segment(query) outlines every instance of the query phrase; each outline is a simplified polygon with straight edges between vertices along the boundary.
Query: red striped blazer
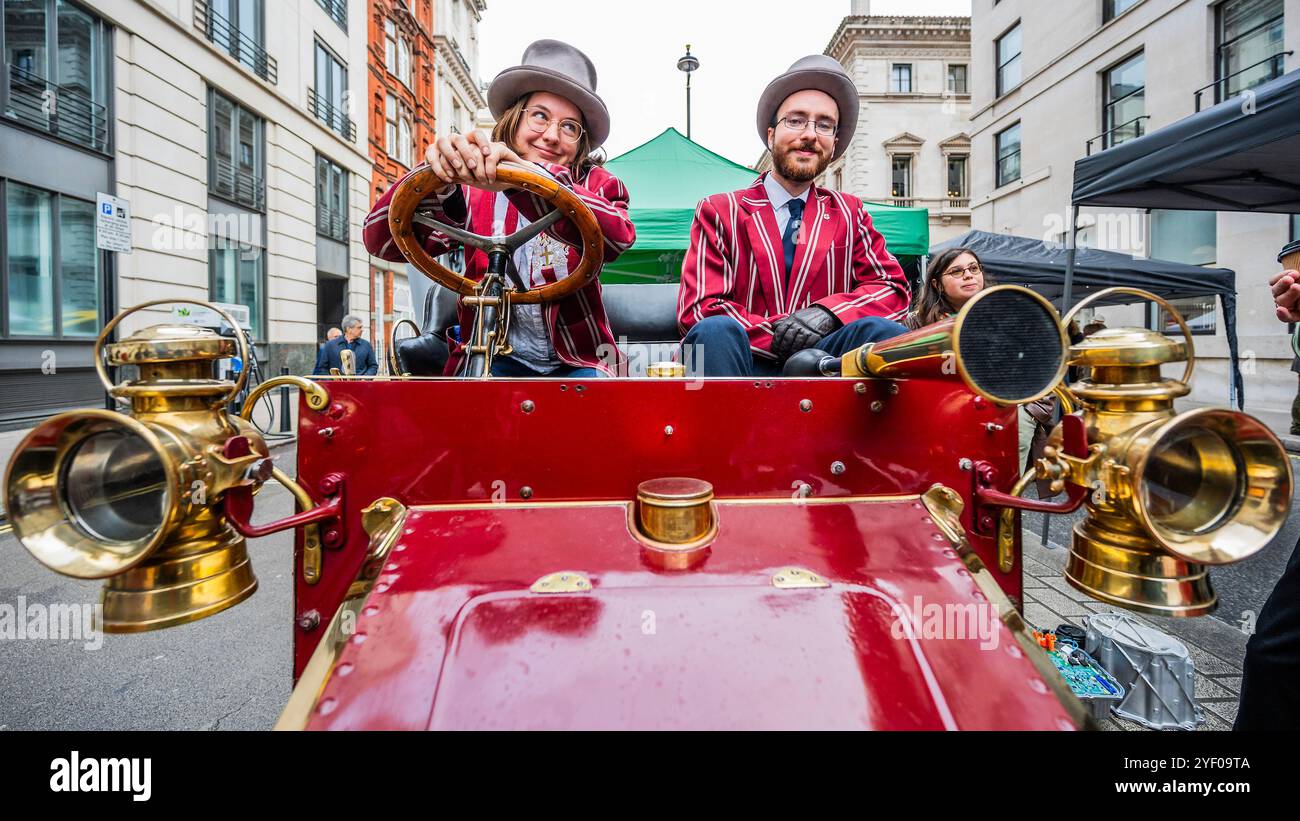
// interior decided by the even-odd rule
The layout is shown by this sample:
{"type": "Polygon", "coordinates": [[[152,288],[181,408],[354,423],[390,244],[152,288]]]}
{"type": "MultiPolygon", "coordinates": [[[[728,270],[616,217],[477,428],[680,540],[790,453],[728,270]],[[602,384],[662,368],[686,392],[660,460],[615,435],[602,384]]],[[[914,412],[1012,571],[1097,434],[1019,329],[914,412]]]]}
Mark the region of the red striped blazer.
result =
{"type": "MultiPolygon", "coordinates": [[[[570,366],[595,368],[614,376],[623,361],[604,310],[598,278],[570,296],[543,306],[543,312],[557,356],[570,366]]],[[[581,183],[573,180],[568,167],[538,162],[538,166],[574,192],[594,213],[605,239],[604,263],[613,261],[635,242],[635,229],[628,215],[628,191],[621,181],[599,166],[590,167],[581,183]]],[[[442,201],[434,194],[423,201],[437,220],[491,237],[497,193],[461,185],[459,190],[442,201]]],[[[402,254],[393,241],[388,221],[389,203],[397,183],[378,198],[365,222],[362,238],[370,254],[392,261],[403,261],[402,254]]],[[[507,229],[518,224],[520,214],[531,223],[552,210],[541,198],[519,189],[505,192],[509,200],[506,216],[507,229]]],[[[570,221],[562,219],[545,232],[568,247],[568,270],[576,269],[580,258],[581,238],[570,221]]],[[[456,242],[426,226],[415,225],[416,234],[431,255],[440,255],[458,246],[456,242]]],[[[489,259],[484,251],[466,248],[465,277],[477,281],[485,275],[489,259]]],[[[451,352],[444,374],[453,376],[461,369],[465,358],[462,344],[448,337],[451,352]]],[[[462,338],[467,338],[473,322],[473,311],[459,304],[457,312],[462,338]]]]}
{"type": "Polygon", "coordinates": [[[872,315],[902,321],[910,303],[910,287],[898,262],[888,251],[860,198],[813,185],[796,245],[792,272],[786,275],[781,235],[761,176],[750,189],[711,196],[699,202],[690,233],[690,244],[684,259],[678,303],[678,324],[683,334],[705,317],[721,315],[733,317],[747,330],[753,354],[771,359],[772,323],[815,302],[831,310],[844,324],[872,315]]]}

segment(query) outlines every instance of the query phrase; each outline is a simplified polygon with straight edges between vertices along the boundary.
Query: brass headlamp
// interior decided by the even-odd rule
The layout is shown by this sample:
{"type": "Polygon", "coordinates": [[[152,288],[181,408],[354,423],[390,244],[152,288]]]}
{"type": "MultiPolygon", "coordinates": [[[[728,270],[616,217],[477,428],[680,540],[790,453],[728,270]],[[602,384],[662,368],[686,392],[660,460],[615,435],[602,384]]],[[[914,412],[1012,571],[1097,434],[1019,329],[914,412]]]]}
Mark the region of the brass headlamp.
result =
{"type": "Polygon", "coordinates": [[[103,629],[108,632],[137,632],[189,622],[231,607],[251,595],[257,586],[246,552],[245,538],[230,523],[217,502],[238,487],[254,491],[272,474],[266,444],[252,423],[226,413],[226,405],[245,385],[250,352],[243,336],[224,337],[207,328],[182,324],[153,325],[107,347],[104,340],[127,315],[151,306],[184,302],[209,308],[237,329],[230,315],[206,303],[182,299],[150,301],[120,314],[105,326],[94,346],[95,369],[110,395],[131,401],[130,416],[106,410],[78,410],[54,416],[34,428],[17,447],[4,477],[5,504],[16,535],[36,559],[57,572],[79,578],[103,578],[103,629]],[[246,365],[235,382],[213,378],[213,363],[238,354],[246,365]],[[118,384],[110,382],[104,360],[111,366],[138,366],[139,378],[118,384]]]}
{"type": "Polygon", "coordinates": [[[1217,604],[1207,566],[1237,562],[1261,550],[1279,531],[1287,518],[1292,484],[1290,462],[1278,438],[1255,418],[1232,410],[1206,408],[1175,414],[1173,400],[1187,394],[1194,363],[1190,332],[1183,318],[1164,299],[1133,288],[1110,288],[1082,301],[1065,319],[1066,325],[1087,303],[1119,293],[1138,295],[1156,302],[1172,316],[1184,334],[1183,342],[1140,328],[1103,329],[1071,348],[1071,364],[1090,367],[1089,375],[1070,389],[1081,402],[1088,454],[1066,454],[1059,426],[1037,469],[1038,478],[1051,478],[1058,491],[1066,483],[1089,489],[1086,518],[1075,526],[1065,576],[1073,586],[1100,600],[1140,612],[1170,616],[1194,616],[1211,612],[1217,604]],[[1178,380],[1161,377],[1160,366],[1186,361],[1185,373],[1178,380]]]}

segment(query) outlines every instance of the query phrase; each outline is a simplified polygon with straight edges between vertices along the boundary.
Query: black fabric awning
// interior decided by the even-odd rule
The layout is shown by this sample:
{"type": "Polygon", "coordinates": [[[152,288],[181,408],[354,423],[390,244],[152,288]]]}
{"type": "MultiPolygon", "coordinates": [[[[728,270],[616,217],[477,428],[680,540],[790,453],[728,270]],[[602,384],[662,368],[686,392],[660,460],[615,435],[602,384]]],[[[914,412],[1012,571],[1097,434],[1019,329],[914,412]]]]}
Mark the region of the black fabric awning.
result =
{"type": "Polygon", "coordinates": [[[1224,102],[1168,126],[1076,162],[1072,200],[1075,206],[1111,206],[1158,209],[1300,213],[1300,71],[1293,71],[1224,102]]]}
{"type": "MultiPolygon", "coordinates": [[[[1167,299],[1203,296],[1220,296],[1235,305],[1235,273],[1227,269],[1202,267],[1153,259],[1136,258],[1121,253],[1081,248],[1076,251],[1074,289],[1075,303],[1079,297],[1113,286],[1127,286],[1145,289],[1167,299]]],[[[996,234],[975,230],[931,248],[932,257],[950,247],[966,247],[974,251],[999,284],[1019,284],[1029,287],[1060,306],[1067,258],[1067,247],[1030,238],[996,234]]],[[[1120,297],[1121,302],[1134,301],[1129,297],[1120,297]]]]}
{"type": "MultiPolygon", "coordinates": [[[[1121,253],[1081,248],[1074,252],[1071,305],[1083,296],[1109,287],[1126,286],[1147,290],[1165,299],[1213,296],[1219,299],[1232,362],[1237,397],[1241,397],[1242,379],[1237,360],[1236,295],[1235,272],[1227,269],[1203,267],[1154,259],[1137,258],[1121,253]]],[[[951,247],[968,248],[976,254],[998,284],[1015,284],[1029,287],[1062,308],[1066,274],[1070,253],[1066,247],[1030,238],[972,231],[930,248],[932,257],[951,247]]],[[[1119,304],[1137,301],[1134,297],[1120,295],[1113,301],[1100,304],[1119,304]]]]}

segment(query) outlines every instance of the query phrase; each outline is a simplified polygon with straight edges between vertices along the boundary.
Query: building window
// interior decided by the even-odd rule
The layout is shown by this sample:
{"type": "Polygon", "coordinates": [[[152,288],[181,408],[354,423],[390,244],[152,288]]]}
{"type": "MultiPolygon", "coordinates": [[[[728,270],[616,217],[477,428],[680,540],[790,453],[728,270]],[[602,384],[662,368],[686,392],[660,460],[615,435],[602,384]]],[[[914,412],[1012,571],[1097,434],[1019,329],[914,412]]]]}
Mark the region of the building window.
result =
{"type": "Polygon", "coordinates": [[[1021,59],[1021,27],[1018,23],[996,41],[996,96],[1000,97],[1018,86],[1022,80],[1021,59]]]}
{"type": "Polygon", "coordinates": [[[891,161],[891,195],[895,201],[895,205],[909,204],[912,196],[911,174],[912,166],[912,159],[910,155],[895,155],[891,161]]]}
{"type": "Polygon", "coordinates": [[[195,25],[215,44],[255,74],[273,84],[277,82],[277,62],[269,56],[265,48],[264,5],[263,0],[210,0],[206,3],[194,2],[195,25]]]}
{"type": "Polygon", "coordinates": [[[265,253],[263,249],[226,237],[211,235],[209,259],[210,283],[210,297],[213,301],[241,305],[247,307],[253,338],[265,339],[262,305],[265,288],[265,253]]]}
{"type": "Polygon", "coordinates": [[[386,99],[385,115],[386,125],[386,151],[389,156],[395,158],[398,153],[398,103],[396,97],[392,94],[387,94],[386,99]]]}
{"type": "Polygon", "coordinates": [[[911,93],[912,89],[912,66],[909,64],[893,64],[891,68],[890,87],[890,93],[911,93]]]}
{"type": "Polygon", "coordinates": [[[1152,210],[1150,214],[1151,248],[1152,258],[1193,265],[1209,265],[1215,263],[1217,258],[1216,235],[1216,213],[1208,211],[1152,210]]]}
{"type": "Polygon", "coordinates": [[[1103,23],[1108,22],[1121,14],[1136,4],[1139,0],[1103,0],[1103,23]]]}
{"type": "Polygon", "coordinates": [[[453,105],[452,122],[451,128],[454,133],[462,133],[462,107],[457,100],[453,100],[452,105],[453,105]]]}
{"type": "Polygon", "coordinates": [[[398,69],[396,75],[399,80],[409,89],[413,88],[411,73],[410,48],[407,39],[403,37],[398,39],[398,69]]]}
{"type": "Polygon", "coordinates": [[[412,165],[413,141],[411,118],[408,110],[404,106],[398,123],[398,147],[397,160],[409,169],[412,165]]]}
{"type": "Polygon", "coordinates": [[[968,94],[968,65],[948,65],[947,87],[947,91],[952,94],[963,95],[968,94]]]}
{"type": "Polygon", "coordinates": [[[968,157],[964,155],[950,155],[947,159],[947,188],[950,207],[966,207],[968,203],[968,190],[967,173],[968,157]]]}
{"type": "Polygon", "coordinates": [[[348,117],[347,71],[345,65],[327,48],[319,41],[315,43],[315,87],[308,89],[308,104],[314,115],[331,129],[350,142],[355,138],[355,125],[348,117]]]}
{"type": "Polygon", "coordinates": [[[1145,119],[1144,53],[1139,53],[1104,73],[1103,78],[1103,144],[1106,148],[1143,136],[1145,119]]]}
{"type": "Polygon", "coordinates": [[[214,89],[209,91],[209,193],[261,212],[265,207],[265,182],[263,174],[264,140],[264,125],[262,119],[214,89]]]}
{"type": "Polygon", "coordinates": [[[1018,123],[996,135],[996,187],[1002,187],[1021,178],[1021,133],[1020,124],[1018,123]]]}
{"type": "Polygon", "coordinates": [[[4,337],[93,338],[99,330],[99,308],[101,300],[101,254],[95,245],[95,204],[10,181],[3,182],[4,235],[0,247],[6,248],[0,275],[3,280],[3,296],[7,306],[3,323],[4,337]]]}
{"type": "Polygon", "coordinates": [[[1216,7],[1217,36],[1216,65],[1216,102],[1233,97],[1244,91],[1280,76],[1284,71],[1283,13],[1285,0],[1229,0],[1216,7]]]}
{"type": "Polygon", "coordinates": [[[66,0],[26,0],[22,2],[7,1],[3,5],[4,59],[7,65],[7,82],[0,89],[0,107],[5,117],[93,150],[108,154],[109,138],[108,83],[110,28],[99,19],[66,0]]]}
{"type": "Polygon", "coordinates": [[[348,174],[344,169],[318,153],[316,158],[317,176],[317,233],[343,243],[348,242],[348,174]]]}
{"type": "Polygon", "coordinates": [[[397,75],[397,44],[396,23],[391,19],[386,19],[384,23],[385,33],[385,66],[388,72],[393,75],[397,75]]]}
{"type": "Polygon", "coordinates": [[[317,0],[318,3],[343,30],[347,32],[347,7],[346,0],[317,0]]]}
{"type": "MultiPolygon", "coordinates": [[[[1171,299],[1170,303],[1183,317],[1193,335],[1213,335],[1217,332],[1218,320],[1217,300],[1213,295],[1171,299]]],[[[1168,335],[1181,336],[1181,330],[1171,315],[1160,306],[1151,305],[1148,310],[1148,327],[1168,335]]]]}

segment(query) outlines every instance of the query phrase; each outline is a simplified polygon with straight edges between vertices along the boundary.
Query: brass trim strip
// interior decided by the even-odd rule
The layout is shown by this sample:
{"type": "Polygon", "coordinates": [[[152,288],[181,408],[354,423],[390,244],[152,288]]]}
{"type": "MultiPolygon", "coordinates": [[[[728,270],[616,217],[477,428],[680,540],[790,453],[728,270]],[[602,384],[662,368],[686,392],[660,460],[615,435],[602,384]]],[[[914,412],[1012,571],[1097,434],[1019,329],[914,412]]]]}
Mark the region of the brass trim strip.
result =
{"type": "Polygon", "coordinates": [[[274,730],[301,730],[305,728],[321,695],[333,672],[339,653],[350,638],[360,614],[368,599],[378,574],[402,531],[407,515],[407,508],[394,500],[381,497],[363,511],[363,523],[371,537],[368,556],[349,589],[346,597],[334,614],[275,725],[274,730]],[[348,629],[343,628],[346,619],[348,629]]]}
{"type": "MultiPolygon", "coordinates": [[[[507,502],[474,502],[439,504],[412,505],[407,509],[411,511],[428,512],[473,510],[554,508],[558,509],[592,507],[612,507],[630,505],[634,500],[622,500],[507,502]]],[[[771,505],[786,504],[796,506],[822,504],[902,502],[922,500],[919,494],[901,494],[897,495],[878,495],[792,498],[782,497],[738,498],[714,498],[713,503],[737,506],[742,505],[771,505]]]]}

